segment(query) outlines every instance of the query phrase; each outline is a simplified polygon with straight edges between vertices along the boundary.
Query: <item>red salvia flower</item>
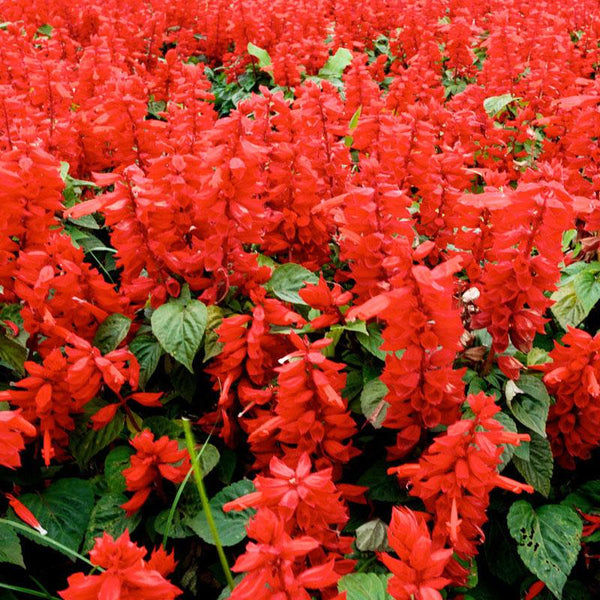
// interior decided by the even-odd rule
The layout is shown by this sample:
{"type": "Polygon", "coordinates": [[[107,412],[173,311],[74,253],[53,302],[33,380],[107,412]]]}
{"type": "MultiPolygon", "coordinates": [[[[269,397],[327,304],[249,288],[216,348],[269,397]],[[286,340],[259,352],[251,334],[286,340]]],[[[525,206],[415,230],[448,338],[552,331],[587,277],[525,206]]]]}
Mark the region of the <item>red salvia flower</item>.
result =
{"type": "Polygon", "coordinates": [[[162,478],[166,479],[176,484],[181,483],[190,469],[189,455],[186,449],[180,450],[176,441],[164,436],[155,441],[153,433],[146,429],[138,434],[130,441],[132,446],[136,449],[136,454],[131,456],[131,466],[122,471],[126,482],[126,490],[135,493],[130,500],[122,505],[129,515],[135,513],[145,503],[153,489],[157,489],[162,494],[162,478]]]}
{"type": "Polygon", "coordinates": [[[144,559],[146,550],[132,542],[127,531],[115,540],[107,533],[96,539],[94,547],[90,553],[90,559],[93,564],[103,568],[104,572],[94,575],[86,575],[82,573],[76,573],[68,578],[68,589],[58,592],[63,600],[96,600],[100,598],[126,600],[172,600],[183,592],[163,577],[172,566],[172,561],[166,554],[160,555],[154,554],[147,563],[144,559]]]}

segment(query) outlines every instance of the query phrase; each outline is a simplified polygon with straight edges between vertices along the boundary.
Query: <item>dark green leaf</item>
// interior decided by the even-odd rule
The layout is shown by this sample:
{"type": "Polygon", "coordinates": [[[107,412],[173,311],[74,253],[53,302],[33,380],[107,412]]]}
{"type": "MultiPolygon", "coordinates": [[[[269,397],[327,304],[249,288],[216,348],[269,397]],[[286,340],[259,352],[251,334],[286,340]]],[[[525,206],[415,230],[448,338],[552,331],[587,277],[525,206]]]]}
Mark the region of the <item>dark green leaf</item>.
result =
{"type": "Polygon", "coordinates": [[[111,451],[107,456],[105,460],[104,469],[105,477],[107,485],[110,491],[120,493],[124,492],[126,488],[125,479],[122,474],[122,471],[130,466],[130,457],[134,452],[133,448],[126,446],[119,446],[111,451]]]}
{"type": "Polygon", "coordinates": [[[147,334],[137,336],[131,342],[128,347],[136,357],[140,367],[139,386],[144,389],[148,381],[156,369],[163,353],[161,346],[153,335],[147,334]]]}
{"type": "Polygon", "coordinates": [[[69,448],[73,456],[81,469],[84,469],[95,455],[119,437],[124,427],[124,420],[122,416],[117,414],[108,425],[97,431],[90,428],[80,435],[72,436],[69,448]]]}
{"type": "Polygon", "coordinates": [[[21,375],[25,374],[24,367],[24,363],[27,358],[28,353],[27,348],[14,339],[7,336],[4,332],[0,332],[0,361],[12,370],[21,375]]]}
{"type": "Polygon", "coordinates": [[[109,534],[114,538],[120,536],[127,529],[130,533],[134,531],[141,521],[141,515],[139,512],[129,517],[126,516],[126,512],[120,506],[129,500],[125,495],[113,492],[109,492],[99,498],[92,510],[84,541],[83,552],[87,553],[93,548],[95,538],[99,537],[105,532],[109,534]]]}
{"type": "Polygon", "coordinates": [[[543,437],[546,437],[546,423],[549,410],[550,398],[542,381],[531,375],[522,375],[519,380],[515,383],[509,380],[507,383],[506,394],[507,403],[514,417],[520,422],[543,437]]]}
{"type": "Polygon", "coordinates": [[[182,291],[180,298],[171,300],[154,311],[151,318],[152,330],[163,349],[176,360],[183,365],[193,374],[193,368],[192,363],[202,341],[207,321],[207,307],[198,300],[192,299],[182,291]]]}
{"type": "Polygon", "coordinates": [[[131,325],[131,319],[119,313],[115,313],[108,316],[99,327],[94,337],[93,344],[96,347],[104,354],[108,353],[116,349],[119,345],[126,337],[131,325]]]}
{"type": "Polygon", "coordinates": [[[529,570],[548,586],[557,598],[561,598],[562,590],[579,554],[582,523],[576,512],[565,505],[547,505],[534,509],[526,500],[519,500],[511,506],[507,520],[510,533],[517,542],[519,555],[529,570]]]}
{"type": "MultiPolygon", "coordinates": [[[[27,506],[36,517],[40,523],[48,532],[48,537],[75,551],[79,549],[83,539],[94,503],[94,496],[92,487],[89,481],[73,478],[65,478],[54,482],[40,494],[25,494],[20,496],[20,500],[27,506]]],[[[39,537],[31,537],[37,543],[43,544],[39,537]]]]}
{"type": "Polygon", "coordinates": [[[553,457],[549,441],[534,432],[531,432],[531,440],[529,446],[529,460],[524,460],[516,456],[513,459],[513,463],[525,479],[527,483],[533,486],[533,488],[547,498],[550,492],[550,487],[553,470],[553,457]]]}
{"type": "Polygon", "coordinates": [[[207,322],[204,341],[204,357],[203,362],[205,362],[221,353],[224,344],[218,341],[218,335],[216,330],[221,324],[223,317],[223,312],[221,308],[215,305],[211,305],[207,307],[207,322]]]}
{"type": "MultiPolygon", "coordinates": [[[[256,512],[251,509],[240,511],[231,511],[226,513],[221,509],[226,503],[254,491],[254,485],[248,480],[240,480],[226,487],[214,496],[210,501],[211,510],[220,539],[223,546],[232,546],[243,540],[246,536],[245,528],[249,518],[256,512]]],[[[195,533],[207,543],[215,544],[204,513],[201,511],[194,516],[186,520],[185,524],[193,529],[195,533]]]]}
{"type": "Polygon", "coordinates": [[[18,536],[14,529],[8,525],[4,524],[0,524],[0,563],[7,563],[19,566],[25,568],[22,554],[20,541],[18,536]]]}

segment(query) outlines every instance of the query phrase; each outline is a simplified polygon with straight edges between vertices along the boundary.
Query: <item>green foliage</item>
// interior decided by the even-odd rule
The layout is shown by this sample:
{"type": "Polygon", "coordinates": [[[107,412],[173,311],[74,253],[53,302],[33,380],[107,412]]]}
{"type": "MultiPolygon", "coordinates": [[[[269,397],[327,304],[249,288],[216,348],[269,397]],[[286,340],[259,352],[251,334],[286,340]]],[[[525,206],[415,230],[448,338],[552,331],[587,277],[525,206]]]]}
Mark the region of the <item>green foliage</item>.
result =
{"type": "MultiPolygon", "coordinates": [[[[20,496],[21,501],[35,516],[48,533],[48,537],[76,552],[80,547],[87,529],[91,513],[94,506],[94,495],[90,481],[73,478],[64,478],[57,480],[42,492],[38,494],[28,493],[20,496]]],[[[44,545],[42,537],[25,534],[35,542],[44,545]]]]}
{"type": "Polygon", "coordinates": [[[207,320],[207,308],[202,302],[191,298],[188,286],[183,286],[180,297],[176,299],[172,298],[153,312],[151,319],[152,331],[163,349],[176,360],[187,368],[189,372],[193,373],[193,360],[200,347],[205,331],[207,320]]]}
{"type": "Polygon", "coordinates": [[[306,284],[314,284],[318,283],[318,277],[312,272],[300,265],[291,263],[287,263],[277,267],[274,271],[271,278],[266,287],[279,299],[295,304],[306,305],[298,293],[306,284]]]}
{"type": "Polygon", "coordinates": [[[526,500],[519,500],[511,506],[507,520],[510,533],[517,543],[519,555],[528,569],[547,585],[557,598],[561,598],[562,590],[579,554],[582,523],[575,510],[563,505],[547,505],[534,509],[526,500]]]}
{"type": "MultiPolygon", "coordinates": [[[[210,505],[220,539],[223,546],[232,546],[242,541],[246,536],[245,526],[255,511],[251,509],[247,509],[240,511],[232,511],[225,513],[222,509],[223,505],[255,490],[250,480],[240,480],[224,488],[210,500],[210,505]]],[[[202,510],[184,522],[190,528],[207,543],[214,544],[214,540],[205,515],[202,510]]]]}
{"type": "Polygon", "coordinates": [[[387,581],[389,576],[372,573],[351,573],[342,577],[338,583],[338,592],[346,591],[346,596],[347,600],[391,600],[392,598],[387,592],[387,581]]]}
{"type": "Polygon", "coordinates": [[[119,313],[115,313],[108,316],[99,327],[93,341],[93,345],[97,347],[104,354],[108,353],[115,350],[128,334],[131,324],[131,319],[119,313]]]}

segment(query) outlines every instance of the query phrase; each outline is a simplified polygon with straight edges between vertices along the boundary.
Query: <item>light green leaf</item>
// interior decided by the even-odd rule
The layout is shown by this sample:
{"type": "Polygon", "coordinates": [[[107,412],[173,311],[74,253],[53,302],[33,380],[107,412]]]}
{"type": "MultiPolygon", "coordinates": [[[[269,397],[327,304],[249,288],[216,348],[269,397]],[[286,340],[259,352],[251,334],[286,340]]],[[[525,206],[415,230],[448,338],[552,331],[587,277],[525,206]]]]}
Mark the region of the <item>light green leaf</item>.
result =
{"type": "Polygon", "coordinates": [[[383,361],[385,361],[386,356],[386,352],[380,349],[383,342],[381,332],[377,324],[372,323],[367,326],[368,336],[360,332],[357,333],[357,338],[360,344],[370,353],[374,356],[383,361]]]}
{"type": "Polygon", "coordinates": [[[84,541],[83,552],[88,553],[93,547],[96,538],[101,536],[105,532],[109,534],[114,538],[120,536],[127,529],[130,533],[134,531],[141,521],[141,514],[139,511],[130,517],[126,517],[126,511],[120,507],[129,499],[123,494],[110,492],[100,497],[92,510],[84,541]]]}
{"type": "Polygon", "coordinates": [[[386,416],[389,405],[384,399],[388,392],[387,386],[378,378],[366,382],[364,387],[360,396],[361,409],[363,414],[376,430],[381,428],[386,416]]]}
{"type": "Polygon", "coordinates": [[[486,98],[483,103],[484,109],[489,116],[493,117],[499,113],[511,103],[520,98],[513,97],[511,93],[486,98]]]}
{"type": "Polygon", "coordinates": [[[291,263],[286,263],[276,268],[270,280],[267,284],[267,288],[276,296],[280,299],[294,304],[307,305],[297,292],[308,284],[317,284],[319,280],[317,276],[311,271],[297,264],[291,263]]]}
{"type": "Polygon", "coordinates": [[[391,549],[388,544],[387,537],[387,525],[381,519],[377,518],[365,523],[356,529],[355,533],[356,539],[355,543],[358,550],[363,551],[387,551],[391,549]]]}
{"type": "Polygon", "coordinates": [[[338,592],[346,591],[347,595],[347,600],[391,600],[392,597],[387,593],[387,581],[390,576],[381,574],[371,573],[351,573],[342,577],[338,582],[338,592]]]}
{"type": "Polygon", "coordinates": [[[187,368],[193,374],[193,361],[202,341],[207,321],[207,308],[203,303],[190,297],[189,291],[185,292],[184,287],[179,298],[170,300],[154,311],[151,318],[152,331],[163,349],[176,360],[187,368]]]}
{"type": "Polygon", "coordinates": [[[93,343],[104,355],[116,349],[128,334],[131,324],[131,319],[119,313],[115,313],[108,316],[99,327],[94,337],[93,343]]]}
{"type": "MultiPolygon", "coordinates": [[[[223,546],[232,546],[243,540],[246,536],[246,524],[255,511],[251,509],[240,511],[232,511],[225,513],[222,509],[223,505],[253,491],[254,487],[251,481],[243,479],[224,488],[210,500],[210,507],[221,542],[223,546]]],[[[185,524],[193,529],[195,533],[207,543],[214,544],[214,540],[203,511],[201,510],[194,516],[185,520],[185,524]]]]}
{"type": "Polygon", "coordinates": [[[529,444],[529,459],[525,460],[517,456],[512,459],[515,466],[523,476],[528,484],[534,487],[534,489],[547,498],[549,494],[553,469],[553,456],[549,441],[534,432],[531,432],[531,440],[529,444]]]}
{"type": "Polygon", "coordinates": [[[318,76],[321,78],[330,80],[335,79],[341,79],[344,71],[350,64],[352,62],[353,56],[350,50],[343,48],[339,48],[335,54],[336,55],[331,56],[325,64],[319,71],[318,76]]]}
{"type": "Polygon", "coordinates": [[[258,59],[258,65],[260,68],[271,65],[271,59],[269,53],[265,50],[249,42],[247,48],[248,53],[252,56],[258,59]]]}
{"type": "Polygon", "coordinates": [[[526,500],[519,500],[511,506],[507,520],[511,536],[517,541],[519,555],[529,570],[548,586],[550,590],[557,598],[561,598],[562,590],[579,554],[582,523],[576,512],[565,505],[547,505],[534,509],[526,500]]]}

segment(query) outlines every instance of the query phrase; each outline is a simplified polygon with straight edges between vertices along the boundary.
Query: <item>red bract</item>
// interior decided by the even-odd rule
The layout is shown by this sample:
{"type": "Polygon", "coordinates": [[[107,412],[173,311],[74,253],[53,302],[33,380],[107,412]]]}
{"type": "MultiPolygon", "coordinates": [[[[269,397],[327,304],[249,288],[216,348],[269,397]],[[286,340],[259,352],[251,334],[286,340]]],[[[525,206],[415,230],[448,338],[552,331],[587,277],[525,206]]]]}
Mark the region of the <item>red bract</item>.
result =
{"type": "Polygon", "coordinates": [[[20,411],[0,411],[0,464],[5,467],[14,468],[21,466],[20,453],[25,447],[24,436],[31,437],[36,436],[37,432],[34,426],[21,416],[20,411]]]}
{"type": "MultiPolygon", "coordinates": [[[[497,470],[503,449],[502,444],[519,445],[521,441],[529,441],[529,435],[509,432],[493,417],[500,410],[492,398],[480,393],[467,399],[474,414],[473,418],[458,421],[449,427],[446,433],[436,438],[417,464],[406,464],[389,470],[402,479],[409,479],[411,486],[410,494],[421,498],[429,512],[436,516],[432,539],[440,546],[450,545],[460,558],[469,558],[476,554],[476,544],[483,539],[482,525],[487,521],[486,512],[489,501],[489,494],[496,486],[517,493],[524,491],[533,492],[533,488],[500,475],[497,470]]],[[[446,574],[459,582],[462,577],[460,566],[454,560],[446,574]]]]}
{"type": "Polygon", "coordinates": [[[285,533],[283,519],[267,509],[263,509],[251,520],[247,528],[249,537],[257,541],[247,544],[246,552],[238,558],[232,569],[236,572],[246,572],[244,579],[233,591],[231,595],[232,600],[310,600],[311,596],[307,589],[323,589],[335,584],[340,576],[334,570],[334,561],[313,567],[306,567],[306,556],[319,547],[319,542],[310,536],[291,537],[285,533]]]}
{"type": "Polygon", "coordinates": [[[561,344],[556,343],[549,357],[554,361],[537,367],[545,373],[544,381],[556,401],[550,408],[547,429],[552,446],[553,453],[562,466],[569,468],[575,468],[575,459],[589,459],[593,450],[600,445],[600,407],[597,402],[600,397],[600,335],[593,336],[583,331],[572,328],[562,337],[561,344]]]}
{"type": "Polygon", "coordinates": [[[388,542],[398,557],[397,559],[386,553],[381,553],[380,558],[393,574],[388,584],[388,592],[397,600],[442,600],[440,590],[450,583],[449,579],[442,576],[452,556],[452,549],[446,549],[432,542],[428,527],[422,515],[405,508],[394,508],[390,525],[388,531],[388,542]]]}
{"type": "Polygon", "coordinates": [[[131,440],[131,444],[136,450],[136,454],[131,456],[131,466],[122,471],[126,482],[126,490],[135,493],[130,500],[122,505],[129,515],[137,512],[149,497],[153,489],[157,490],[159,494],[163,495],[162,484],[162,479],[166,479],[176,484],[182,483],[190,468],[189,456],[187,450],[179,450],[177,441],[164,436],[155,441],[153,433],[145,429],[131,440]]]}
{"type": "Polygon", "coordinates": [[[183,592],[166,580],[165,576],[172,570],[173,562],[165,555],[164,551],[155,552],[147,562],[143,558],[148,552],[131,541],[127,531],[115,540],[111,535],[104,533],[102,537],[96,539],[94,548],[90,551],[90,559],[93,564],[105,569],[100,575],[87,575],[78,572],[68,578],[68,589],[58,592],[63,600],[95,600],[101,598],[113,598],[123,600],[172,600],[183,592]]]}

